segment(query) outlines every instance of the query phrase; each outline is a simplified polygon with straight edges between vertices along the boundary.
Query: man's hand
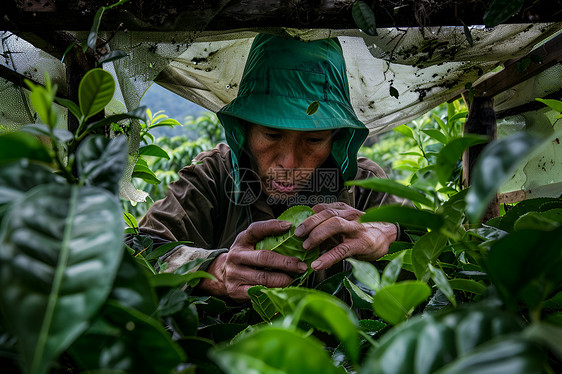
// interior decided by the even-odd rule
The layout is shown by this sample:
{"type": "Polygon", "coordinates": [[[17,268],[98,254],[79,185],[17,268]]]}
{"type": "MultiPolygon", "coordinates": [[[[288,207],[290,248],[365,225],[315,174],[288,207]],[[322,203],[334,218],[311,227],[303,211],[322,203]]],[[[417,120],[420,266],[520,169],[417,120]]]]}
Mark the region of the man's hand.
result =
{"type": "Polygon", "coordinates": [[[261,285],[268,287],[286,287],[294,279],[285,272],[304,273],[307,269],[307,264],[294,257],[288,257],[269,250],[255,250],[256,243],[267,236],[284,234],[290,227],[290,222],[275,220],[264,221],[252,223],[247,229],[239,234],[228,252],[220,255],[211,263],[207,271],[214,276],[217,280],[204,279],[199,283],[199,288],[216,296],[223,297],[227,296],[238,301],[248,300],[247,290],[252,286],[261,285]]]}
{"type": "Polygon", "coordinates": [[[330,239],[338,238],[336,245],[318,258],[310,265],[315,271],[325,269],[346,258],[351,257],[366,261],[373,261],[388,253],[389,246],[396,238],[397,230],[394,224],[380,222],[360,223],[358,218],[365,213],[340,202],[326,204],[318,204],[313,207],[315,214],[304,221],[295,231],[295,235],[301,237],[307,237],[303,244],[304,249],[311,249],[330,239]]]}

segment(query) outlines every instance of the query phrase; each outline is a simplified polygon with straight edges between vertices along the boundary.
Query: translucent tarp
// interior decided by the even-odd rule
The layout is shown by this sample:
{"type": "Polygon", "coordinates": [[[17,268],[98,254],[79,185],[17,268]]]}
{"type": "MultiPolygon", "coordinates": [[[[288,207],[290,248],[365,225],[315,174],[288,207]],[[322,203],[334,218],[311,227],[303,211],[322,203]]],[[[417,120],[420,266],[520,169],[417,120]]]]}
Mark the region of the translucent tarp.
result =
{"type": "MultiPolygon", "coordinates": [[[[545,24],[519,24],[501,25],[492,29],[471,26],[470,32],[473,45],[469,43],[463,27],[410,28],[406,29],[379,29],[376,37],[367,36],[359,30],[301,30],[291,29],[259,30],[237,30],[218,32],[119,32],[114,35],[99,35],[110,40],[110,49],[125,51],[129,56],[105,67],[116,76],[120,90],[115,97],[129,110],[137,107],[144,92],[154,82],[212,111],[216,111],[236,96],[245,61],[253,39],[258,32],[274,32],[305,40],[333,37],[338,37],[342,45],[347,65],[352,103],[358,116],[374,134],[385,131],[416,118],[436,106],[459,96],[466,88],[467,83],[474,85],[488,78],[503,62],[522,57],[538,44],[562,30],[562,23],[545,24]],[[391,88],[399,97],[391,95],[391,88]]],[[[0,65],[43,84],[45,71],[59,87],[60,92],[66,92],[65,65],[48,54],[33,47],[23,39],[8,32],[0,32],[0,65]]],[[[500,111],[520,106],[562,89],[562,68],[559,64],[538,75],[496,96],[496,110],[500,111]]],[[[0,78],[0,124],[10,128],[37,120],[29,102],[27,90],[0,78]]],[[[531,186],[527,180],[541,174],[530,166],[513,179],[510,187],[527,189],[531,186]]],[[[499,126],[515,127],[540,117],[540,114],[500,121],[499,126]]],[[[559,178],[542,178],[540,183],[562,183],[562,172],[552,169],[559,178]]],[[[129,151],[133,155],[138,148],[138,125],[129,151]]],[[[554,161],[560,163],[560,152],[557,147],[552,154],[554,161]]],[[[61,108],[60,126],[65,127],[66,114],[61,108]]],[[[86,33],[76,33],[80,40],[86,40],[86,33]]]]}
{"type": "MultiPolygon", "coordinates": [[[[370,129],[372,134],[384,131],[413,119],[442,103],[460,95],[467,83],[475,84],[486,77],[488,73],[505,61],[523,56],[535,45],[562,29],[562,23],[547,24],[519,24],[501,25],[492,29],[471,27],[472,47],[462,27],[391,29],[379,29],[377,37],[368,36],[358,30],[300,30],[288,29],[275,31],[304,40],[332,37],[339,37],[347,62],[352,102],[359,117],[370,129]],[[391,86],[398,94],[397,98],[390,94],[391,86]]],[[[256,31],[235,31],[222,32],[120,32],[111,37],[110,48],[127,51],[128,57],[114,63],[114,71],[120,86],[119,96],[129,110],[136,107],[145,91],[154,81],[168,89],[212,111],[216,111],[235,97],[247,54],[256,31]]],[[[46,70],[62,91],[66,92],[64,64],[46,53],[34,48],[22,39],[9,33],[2,33],[1,53],[3,57],[1,64],[40,83],[46,70]]],[[[29,123],[29,116],[21,100],[25,95],[16,92],[12,84],[0,79],[2,95],[10,100],[0,102],[0,109],[7,114],[1,118],[6,123],[29,123]]],[[[520,93],[509,92],[501,94],[501,110],[534,100],[526,86],[520,93]]],[[[543,88],[532,79],[524,84],[543,88]]],[[[557,81],[546,78],[549,84],[561,85],[557,81]]],[[[78,38],[85,39],[86,35],[82,34],[78,38]]]]}

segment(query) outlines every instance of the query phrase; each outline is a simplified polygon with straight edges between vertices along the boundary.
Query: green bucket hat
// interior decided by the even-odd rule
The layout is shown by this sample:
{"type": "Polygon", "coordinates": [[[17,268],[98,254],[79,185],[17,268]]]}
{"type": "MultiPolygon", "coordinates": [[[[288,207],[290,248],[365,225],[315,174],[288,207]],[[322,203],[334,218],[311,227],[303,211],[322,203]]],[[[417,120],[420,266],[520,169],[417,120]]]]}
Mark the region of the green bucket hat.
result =
{"type": "Polygon", "coordinates": [[[238,162],[246,139],[244,125],[245,121],[273,128],[302,131],[313,131],[341,129],[338,136],[334,139],[331,154],[346,181],[355,178],[357,170],[357,153],[369,132],[365,125],[358,119],[351,105],[345,63],[341,47],[337,39],[328,39],[306,42],[260,33],[254,40],[247,59],[237,97],[217,113],[219,119],[225,130],[226,139],[231,151],[236,183],[238,185],[238,162]],[[313,102],[319,102],[317,111],[309,115],[306,111],[313,102]]]}

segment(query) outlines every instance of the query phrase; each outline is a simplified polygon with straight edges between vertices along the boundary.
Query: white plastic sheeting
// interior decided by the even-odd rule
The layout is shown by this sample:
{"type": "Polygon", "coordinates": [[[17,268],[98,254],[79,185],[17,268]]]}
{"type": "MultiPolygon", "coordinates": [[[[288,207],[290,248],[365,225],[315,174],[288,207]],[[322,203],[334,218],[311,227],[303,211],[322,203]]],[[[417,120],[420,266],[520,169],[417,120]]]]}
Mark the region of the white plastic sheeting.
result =
{"type": "MultiPolygon", "coordinates": [[[[373,134],[385,131],[416,118],[436,106],[461,95],[467,83],[474,85],[490,76],[493,70],[506,61],[524,56],[536,45],[562,30],[562,23],[547,24],[521,24],[501,25],[492,29],[472,27],[470,33],[474,45],[470,44],[462,27],[415,28],[403,29],[379,29],[377,37],[368,36],[358,30],[237,30],[221,32],[120,32],[110,38],[110,49],[127,51],[128,57],[104,66],[115,75],[119,88],[115,98],[123,103],[128,110],[136,108],[147,88],[154,82],[212,111],[216,111],[236,96],[245,61],[253,39],[258,32],[273,32],[305,40],[333,37],[338,37],[342,45],[347,65],[352,103],[358,116],[369,128],[373,134]],[[391,95],[391,88],[399,97],[391,95]]],[[[35,48],[23,39],[8,32],[0,32],[0,65],[43,84],[46,71],[61,93],[66,91],[65,66],[61,61],[35,48]]],[[[506,191],[521,189],[531,196],[533,191],[546,191],[543,186],[550,183],[551,195],[556,193],[562,180],[560,144],[553,143],[553,149],[529,161],[502,190],[506,191]]],[[[560,90],[562,86],[562,68],[559,64],[495,97],[496,110],[505,110],[534,101],[534,97],[541,97],[560,90]]],[[[0,125],[11,128],[38,120],[29,101],[28,91],[4,79],[0,79],[0,125]]],[[[499,133],[516,128],[536,128],[537,123],[551,127],[547,132],[552,132],[553,116],[545,110],[509,118],[499,122],[499,133]]],[[[129,151],[133,158],[138,151],[140,129],[138,124],[132,134],[129,151]]],[[[126,186],[121,186],[131,200],[143,200],[128,180],[126,186]]],[[[59,126],[65,127],[67,113],[60,107],[59,126]]],[[[76,34],[79,39],[86,40],[87,34],[76,34]]]]}
{"type": "MultiPolygon", "coordinates": [[[[352,102],[358,116],[370,129],[372,134],[387,130],[417,117],[434,107],[459,95],[468,83],[474,84],[485,78],[485,74],[507,60],[520,57],[529,52],[533,46],[562,29],[562,23],[547,24],[519,24],[501,25],[492,29],[471,27],[472,47],[469,43],[462,27],[452,27],[395,29],[378,29],[379,37],[370,37],[358,30],[261,30],[268,32],[276,32],[304,40],[332,37],[339,37],[347,63],[352,102]],[[391,86],[399,93],[397,98],[390,94],[391,86]]],[[[185,98],[215,112],[236,96],[246,57],[256,31],[235,31],[222,32],[185,32],[175,33],[153,32],[119,32],[111,38],[109,47],[126,51],[129,56],[114,63],[114,70],[121,91],[118,96],[129,110],[137,107],[143,94],[153,81],[185,98]]],[[[38,50],[21,38],[6,32],[1,34],[1,64],[42,84],[45,71],[62,91],[66,92],[65,83],[64,64],[46,53],[38,50]]],[[[0,91],[4,99],[0,103],[0,110],[5,113],[1,118],[3,124],[29,123],[29,105],[25,105],[24,95],[13,84],[0,79],[0,91]]],[[[533,100],[527,96],[521,100],[512,100],[521,96],[508,91],[503,97],[501,110],[533,100]]],[[[531,80],[525,84],[541,87],[531,80]]],[[[86,34],[77,35],[84,40],[86,34]]]]}

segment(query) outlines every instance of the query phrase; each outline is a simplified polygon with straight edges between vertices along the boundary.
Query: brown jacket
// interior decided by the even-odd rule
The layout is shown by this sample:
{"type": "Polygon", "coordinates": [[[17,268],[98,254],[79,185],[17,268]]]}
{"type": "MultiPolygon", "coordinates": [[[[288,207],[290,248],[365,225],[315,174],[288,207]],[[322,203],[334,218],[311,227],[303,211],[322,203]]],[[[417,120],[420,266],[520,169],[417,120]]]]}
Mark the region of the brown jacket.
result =
{"type": "MultiPolygon", "coordinates": [[[[216,148],[199,154],[194,160],[194,164],[184,167],[179,173],[179,180],[170,184],[166,197],[154,204],[140,222],[141,233],[149,235],[158,243],[169,241],[190,241],[194,244],[177,246],[161,259],[169,263],[167,271],[172,271],[191,260],[199,258],[211,258],[227,251],[239,233],[244,230],[253,222],[271,219],[276,217],[264,194],[254,193],[243,188],[242,203],[234,204],[232,192],[234,188],[229,147],[220,143],[216,148]]],[[[353,186],[347,189],[342,187],[333,197],[361,211],[384,204],[403,203],[400,199],[390,195],[353,186]]],[[[374,161],[362,157],[358,158],[358,170],[356,179],[364,179],[372,177],[387,178],[384,172],[374,161]]],[[[317,274],[318,281],[333,273],[343,270],[341,266],[335,266],[326,274],[317,274]]],[[[245,172],[241,169],[242,179],[245,172]]]]}

